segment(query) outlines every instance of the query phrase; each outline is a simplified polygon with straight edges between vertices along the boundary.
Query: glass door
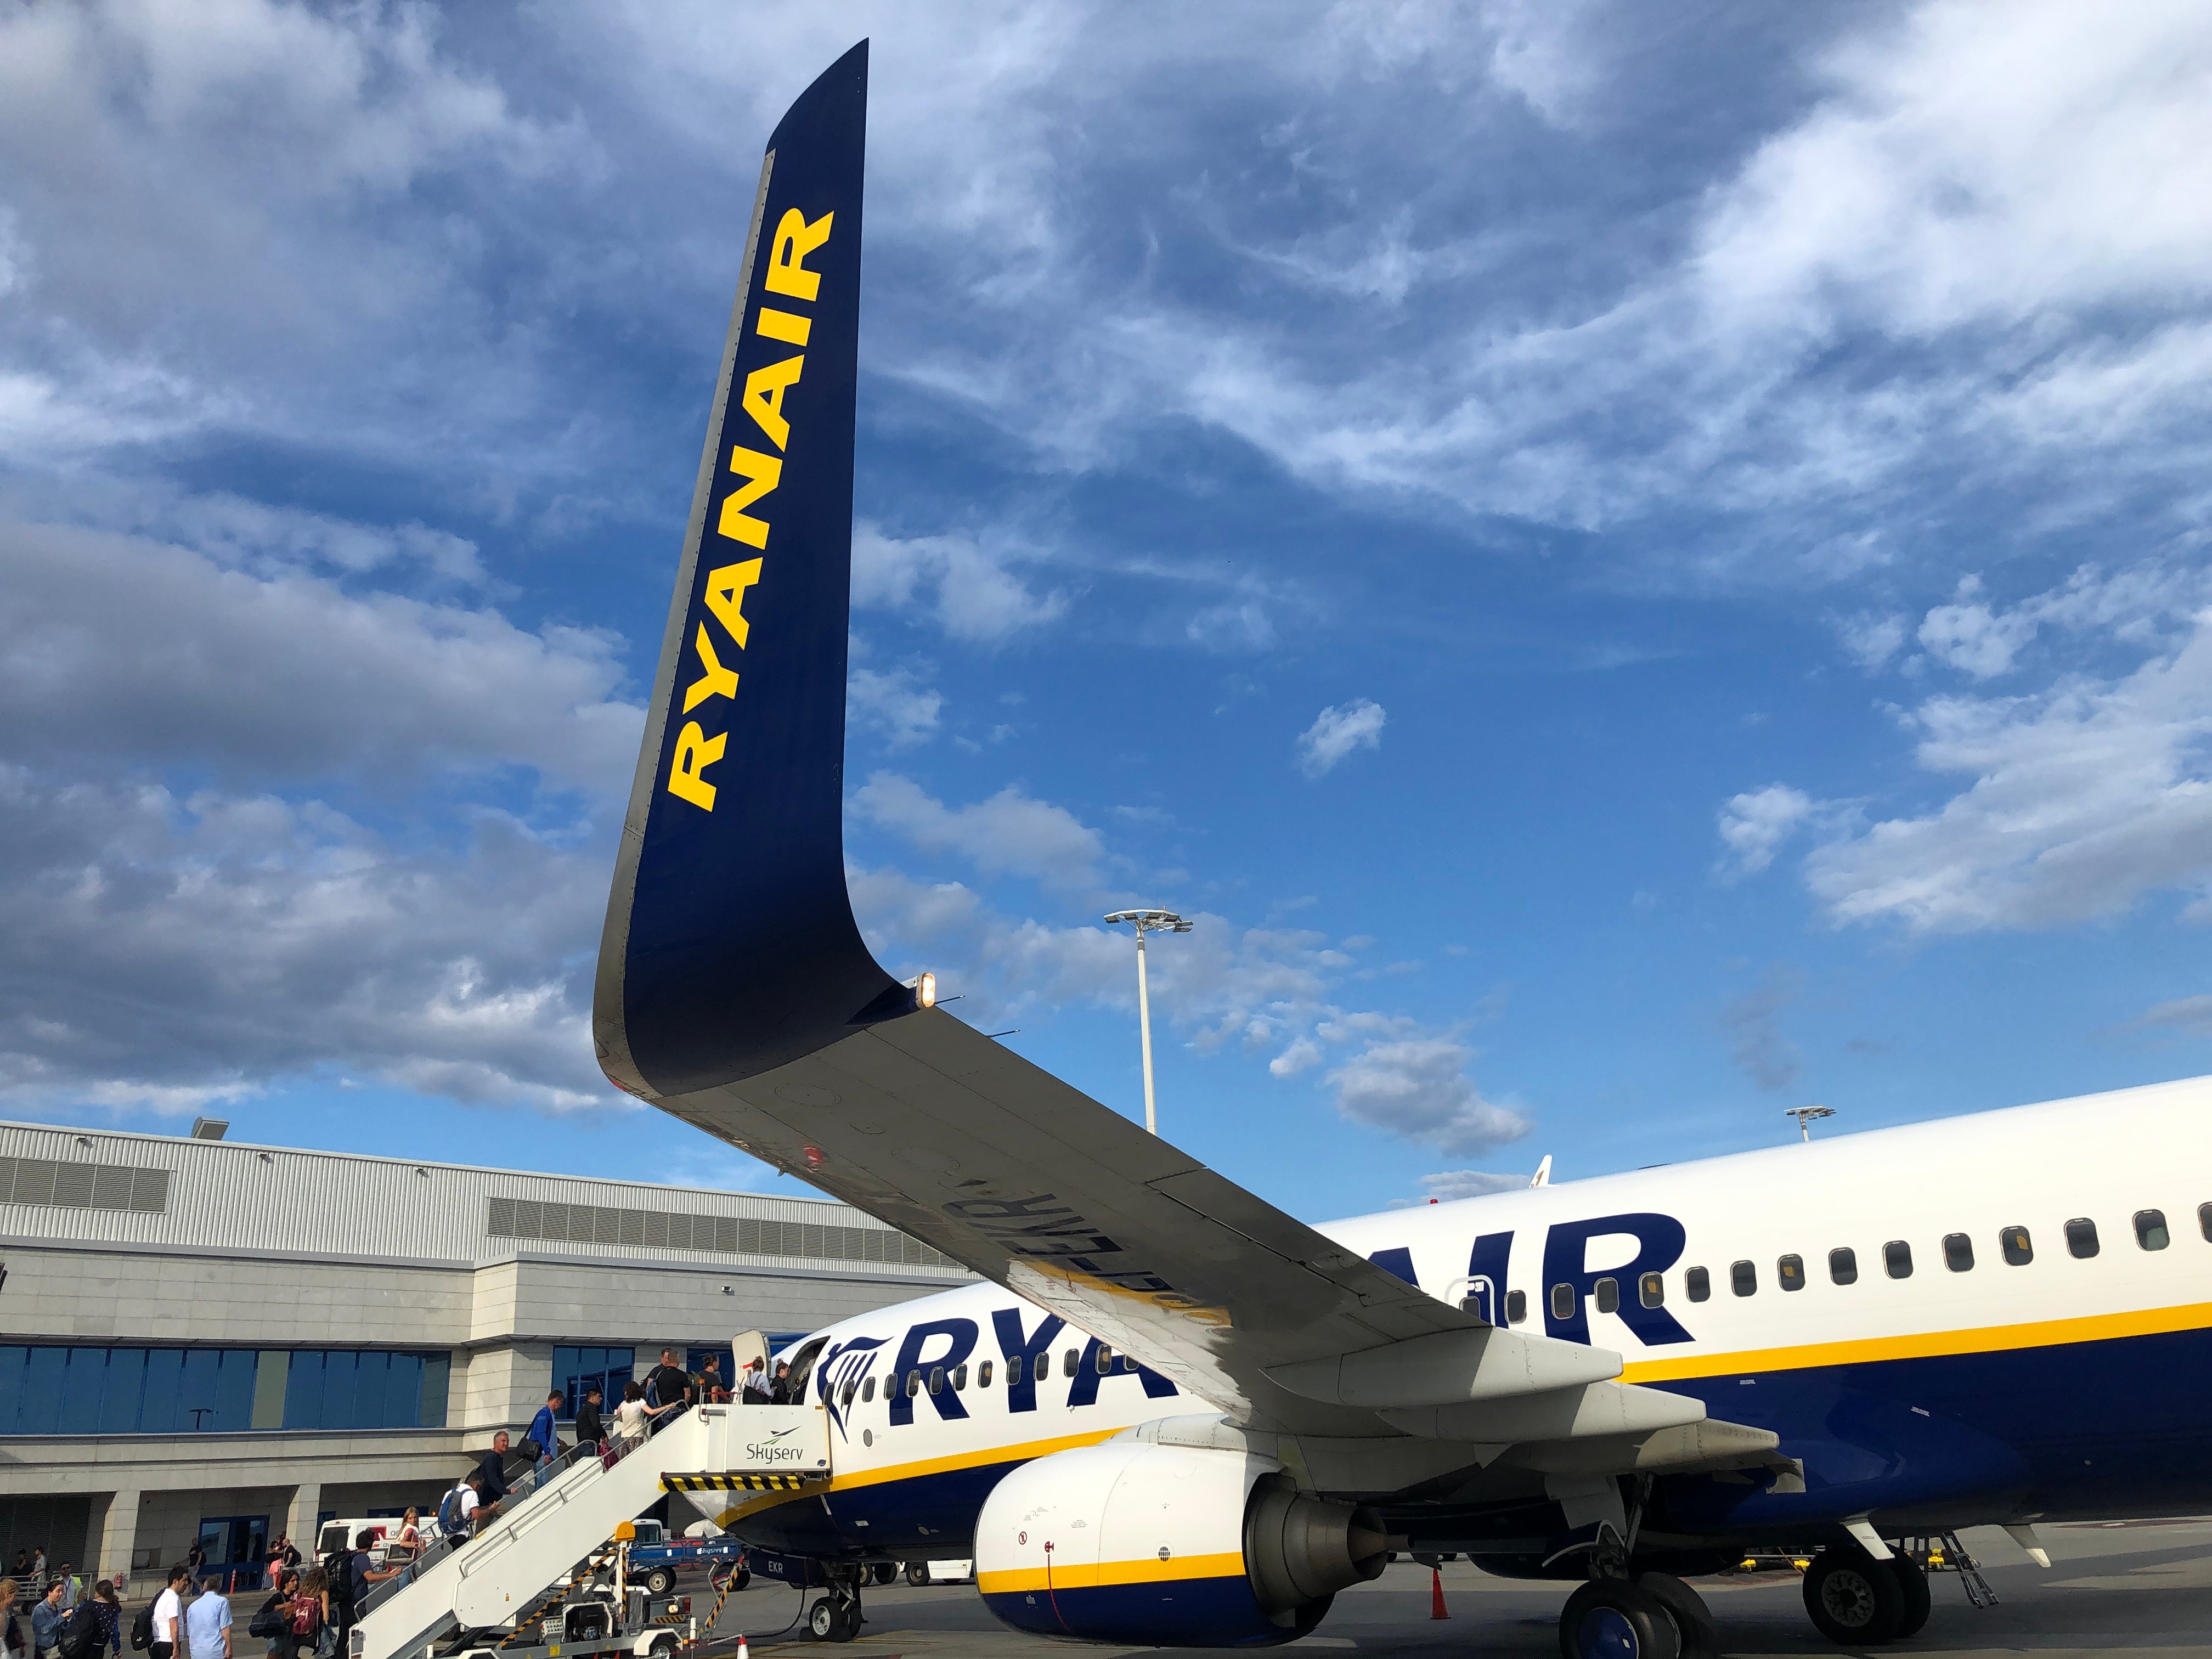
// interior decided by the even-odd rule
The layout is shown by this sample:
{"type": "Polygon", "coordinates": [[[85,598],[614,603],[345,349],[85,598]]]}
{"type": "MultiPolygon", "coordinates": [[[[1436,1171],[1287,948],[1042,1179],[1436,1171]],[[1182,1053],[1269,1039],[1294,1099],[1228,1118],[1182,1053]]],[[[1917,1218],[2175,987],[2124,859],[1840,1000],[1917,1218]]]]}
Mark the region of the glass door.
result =
{"type": "Polygon", "coordinates": [[[198,1577],[202,1585],[210,1584],[225,1593],[260,1589],[264,1579],[269,1531],[269,1516],[204,1517],[199,1523],[198,1541],[204,1560],[198,1577]]]}

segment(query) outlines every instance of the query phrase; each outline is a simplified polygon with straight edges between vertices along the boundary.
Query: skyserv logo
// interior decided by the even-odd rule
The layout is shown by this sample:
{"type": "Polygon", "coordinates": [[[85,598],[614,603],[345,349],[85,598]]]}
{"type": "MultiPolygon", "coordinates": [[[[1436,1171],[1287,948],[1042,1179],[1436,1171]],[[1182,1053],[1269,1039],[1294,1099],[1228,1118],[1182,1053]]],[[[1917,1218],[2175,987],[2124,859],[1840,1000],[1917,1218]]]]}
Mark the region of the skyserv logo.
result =
{"type": "Polygon", "coordinates": [[[788,1443],[786,1437],[797,1432],[798,1425],[775,1431],[762,1440],[749,1443],[744,1448],[746,1456],[755,1462],[772,1464],[802,1461],[803,1449],[799,1445],[788,1443]]]}

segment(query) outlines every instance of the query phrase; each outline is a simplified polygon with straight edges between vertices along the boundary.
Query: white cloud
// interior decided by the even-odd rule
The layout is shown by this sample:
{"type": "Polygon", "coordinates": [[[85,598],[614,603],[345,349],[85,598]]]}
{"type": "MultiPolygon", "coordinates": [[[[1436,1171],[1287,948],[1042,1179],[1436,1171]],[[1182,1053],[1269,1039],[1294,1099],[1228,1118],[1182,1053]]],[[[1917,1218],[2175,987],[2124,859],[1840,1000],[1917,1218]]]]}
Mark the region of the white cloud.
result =
{"type": "Polygon", "coordinates": [[[1767,868],[1782,844],[1811,816],[1815,807],[1805,793],[1787,785],[1773,784],[1730,798],[1719,816],[1718,832],[1741,872],[1752,874],[1767,868]]]}
{"type": "Polygon", "coordinates": [[[1105,849],[1101,836],[1062,807],[1032,798],[1010,785],[986,800],[951,809],[902,775],[878,770],[853,795],[854,810],[866,821],[903,836],[923,852],[956,854],[986,875],[1016,874],[1064,890],[1090,891],[1097,889],[1105,849]]]}
{"type": "Polygon", "coordinates": [[[1963,671],[1978,678],[1995,672],[2020,641],[2040,635],[2048,651],[2081,663],[2043,688],[2008,696],[1938,693],[1898,717],[1916,738],[1914,760],[1931,777],[1966,781],[1931,809],[1868,821],[1779,784],[1730,802],[1722,831],[1748,869],[1769,860],[1787,830],[1811,819],[1827,824],[1829,836],[1805,860],[1805,882],[1836,923],[1893,919],[1917,933],[2053,927],[2117,914],[2154,890],[2178,890],[2197,898],[2189,914],[2212,915],[2212,570],[2161,560],[2107,574],[2085,565],[2058,586],[2007,609],[1981,601],[1939,608],[1938,639],[1954,642],[1963,671]],[[2102,666],[2117,653],[2135,655],[2137,665],[2118,673],[2102,666]]]}
{"type": "Polygon", "coordinates": [[[1058,619],[1066,610],[1069,599],[1063,591],[1034,593],[1009,568],[1015,556],[1006,548],[987,546],[970,538],[957,534],[897,539],[885,535],[876,525],[863,520],[854,526],[853,556],[853,602],[856,608],[908,609],[927,605],[946,635],[961,641],[988,643],[1058,619]]]}
{"type": "Polygon", "coordinates": [[[1840,619],[1836,623],[1840,641],[1846,653],[1860,668],[1870,672],[1881,669],[1893,659],[1904,645],[1911,624],[1903,616],[1875,614],[1840,619]]]}
{"type": "Polygon", "coordinates": [[[860,729],[877,733],[895,748],[908,748],[927,741],[938,734],[945,698],[934,687],[923,684],[920,671],[908,666],[882,672],[855,665],[848,669],[847,696],[848,721],[860,729]]]}
{"type": "Polygon", "coordinates": [[[1334,1043],[1358,1043],[1358,1049],[1326,1074],[1341,1115],[1455,1155],[1477,1155],[1523,1137],[1533,1126],[1518,1112],[1486,1099],[1466,1073],[1475,1052],[1448,1033],[1431,1032],[1403,1018],[1363,1012],[1324,1021],[1318,1034],[1334,1043]]]}
{"type": "Polygon", "coordinates": [[[1364,697],[1341,705],[1326,707],[1297,740],[1297,764],[1307,777],[1316,779],[1324,775],[1357,749],[1378,749],[1387,717],[1382,707],[1364,697]]]}
{"type": "Polygon", "coordinates": [[[2035,618],[2021,611],[1999,616],[1981,598],[1983,586],[1980,576],[1971,574],[1960,579],[1955,602],[1930,609],[1917,631],[1918,641],[1933,657],[1980,680],[2008,672],[2018,653],[2035,635],[2035,618]]]}
{"type": "Polygon", "coordinates": [[[208,765],[232,777],[345,778],[353,784],[415,784],[433,771],[533,766],[547,778],[605,797],[623,788],[634,764],[642,711],[612,696],[621,675],[610,636],[572,629],[520,629],[495,611],[378,594],[353,597],[333,580],[271,562],[264,576],[223,568],[204,555],[140,538],[66,526],[0,523],[0,723],[9,730],[4,752],[80,767],[92,761],[208,765]]]}
{"type": "Polygon", "coordinates": [[[1186,635],[1192,641],[1212,650],[1225,653],[1249,653],[1266,650],[1275,642],[1276,630],[1264,605],[1253,599],[1206,606],[1194,614],[1186,626],[1186,635]]]}
{"type": "Polygon", "coordinates": [[[1528,1188],[1531,1177],[1524,1174],[1505,1174],[1472,1170],[1437,1172],[1419,1178],[1425,1198],[1445,1202],[1528,1188]]]}
{"type": "Polygon", "coordinates": [[[2212,1036],[2212,995],[2199,994],[2162,1002],[2153,1006],[2130,1024],[2134,1030],[2161,1030],[2191,1037],[2212,1036]]]}

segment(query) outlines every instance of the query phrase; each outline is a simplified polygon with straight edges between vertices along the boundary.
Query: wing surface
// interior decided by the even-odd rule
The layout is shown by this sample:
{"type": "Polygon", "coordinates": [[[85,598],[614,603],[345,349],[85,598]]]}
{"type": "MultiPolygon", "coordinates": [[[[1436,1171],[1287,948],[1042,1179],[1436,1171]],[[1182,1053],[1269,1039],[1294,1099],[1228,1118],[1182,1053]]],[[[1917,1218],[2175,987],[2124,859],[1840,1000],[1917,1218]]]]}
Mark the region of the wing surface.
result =
{"type": "Polygon", "coordinates": [[[601,1064],[617,1085],[914,1235],[1256,1428],[1352,1437],[1426,1433],[1476,1441],[1491,1417],[1545,1437],[1645,1432],[1703,1416],[1693,1400],[1613,1383],[1622,1361],[1611,1352],[1490,1327],[1351,1253],[918,997],[876,963],[853,916],[842,866],[842,772],[867,47],[861,42],[800,94],[769,142],[615,874],[595,984],[594,1034],[601,1064]],[[1541,1396],[1550,1406],[1501,1415],[1504,1401],[1541,1396]]]}

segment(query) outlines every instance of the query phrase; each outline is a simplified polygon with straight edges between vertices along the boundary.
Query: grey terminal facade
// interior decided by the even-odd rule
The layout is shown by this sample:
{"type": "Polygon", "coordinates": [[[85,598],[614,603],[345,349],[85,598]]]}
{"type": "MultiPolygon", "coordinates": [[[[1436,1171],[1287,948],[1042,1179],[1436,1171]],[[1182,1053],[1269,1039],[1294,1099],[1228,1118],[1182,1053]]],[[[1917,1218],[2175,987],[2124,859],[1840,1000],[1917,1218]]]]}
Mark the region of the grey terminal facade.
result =
{"type": "Polygon", "coordinates": [[[208,1140],[0,1122],[0,1558],[39,1543],[53,1567],[128,1574],[136,1592],[199,1540],[214,1573],[246,1585],[267,1539],[283,1531],[307,1548],[319,1521],[428,1508],[504,1427],[517,1437],[550,1389],[595,1380],[614,1395],[673,1345],[692,1367],[746,1329],[785,1336],[970,1279],[950,1260],[842,1204],[208,1140]]]}

